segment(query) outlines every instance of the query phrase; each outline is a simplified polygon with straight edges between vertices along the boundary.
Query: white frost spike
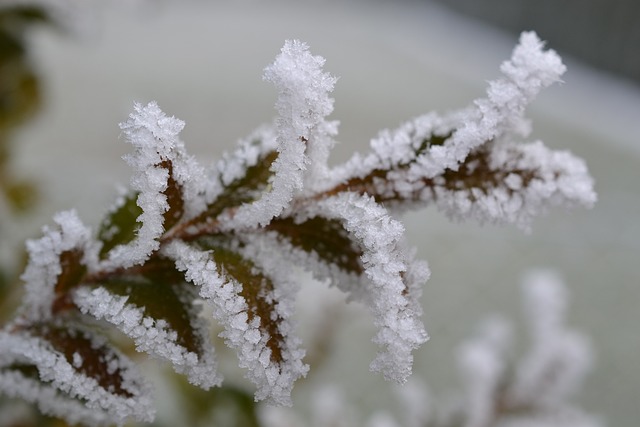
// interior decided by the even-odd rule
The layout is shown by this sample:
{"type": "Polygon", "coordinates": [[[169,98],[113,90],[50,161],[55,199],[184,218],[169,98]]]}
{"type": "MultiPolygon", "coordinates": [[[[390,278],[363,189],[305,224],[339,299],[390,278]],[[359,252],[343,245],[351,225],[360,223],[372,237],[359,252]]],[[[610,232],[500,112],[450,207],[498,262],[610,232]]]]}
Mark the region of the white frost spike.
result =
{"type": "Polygon", "coordinates": [[[491,140],[499,139],[505,135],[528,136],[531,128],[523,116],[525,108],[537,95],[540,90],[558,81],[566,69],[557,53],[553,50],[543,51],[543,44],[534,32],[523,32],[510,60],[502,63],[501,70],[505,76],[500,79],[490,82],[486,98],[475,100],[474,106],[453,115],[444,121],[450,123],[453,134],[443,146],[430,149],[427,154],[420,157],[413,173],[432,178],[448,168],[456,170],[459,162],[463,161],[471,150],[491,140]]]}
{"type": "Polygon", "coordinates": [[[280,144],[290,141],[302,140],[306,145],[306,162],[307,168],[304,178],[304,188],[309,191],[323,184],[328,176],[328,162],[329,153],[334,144],[333,138],[337,133],[337,121],[326,122],[325,118],[333,112],[334,99],[329,97],[329,93],[333,91],[337,78],[323,71],[324,58],[311,55],[308,45],[298,40],[288,40],[273,64],[265,69],[264,78],[274,84],[279,92],[275,107],[279,115],[277,120],[278,130],[278,140],[280,144]]]}
{"type": "Polygon", "coordinates": [[[67,251],[78,250],[84,253],[81,262],[91,270],[96,267],[98,256],[98,246],[91,238],[91,230],[82,223],[74,210],[57,213],[54,217],[55,228],[43,227],[44,236],[36,240],[28,240],[26,244],[29,255],[29,262],[25,271],[21,278],[26,284],[26,293],[23,306],[23,314],[29,320],[48,319],[51,315],[51,307],[54,297],[54,290],[58,277],[63,272],[60,263],[60,255],[67,251]]]}
{"type": "Polygon", "coordinates": [[[16,364],[33,365],[37,367],[40,377],[40,382],[8,370],[0,370],[0,388],[5,395],[20,397],[36,403],[43,412],[62,417],[72,424],[82,421],[97,425],[110,425],[114,423],[121,425],[131,417],[144,422],[153,421],[155,411],[153,407],[150,388],[138,374],[133,363],[117,352],[107,355],[114,370],[119,370],[123,380],[121,386],[130,396],[124,396],[115,394],[99,385],[95,378],[86,376],[69,363],[64,355],[54,349],[43,339],[30,335],[25,332],[11,333],[0,331],[0,369],[16,364]],[[87,407],[83,408],[72,402],[77,398],[87,407]]]}
{"type": "Polygon", "coordinates": [[[152,253],[159,248],[158,238],[165,232],[163,215],[169,208],[167,197],[162,193],[167,189],[169,177],[168,170],[160,166],[163,162],[170,161],[173,169],[173,177],[181,188],[185,204],[185,217],[193,216],[204,208],[203,188],[204,178],[204,171],[193,158],[187,155],[179,135],[184,126],[184,122],[174,117],[167,117],[154,101],[145,106],[135,103],[133,112],[127,121],[119,124],[126,138],[134,146],[134,152],[123,157],[135,172],[131,182],[132,189],[140,193],[136,202],[143,212],[138,219],[141,224],[136,239],[126,245],[118,245],[110,251],[108,260],[104,263],[105,268],[125,268],[144,263],[152,253]]]}
{"type": "Polygon", "coordinates": [[[277,125],[277,139],[279,155],[272,167],[274,174],[271,181],[271,190],[256,202],[240,207],[225,226],[229,228],[249,228],[266,225],[272,218],[280,214],[293,198],[294,194],[309,186],[311,190],[319,184],[325,182],[329,152],[334,143],[332,138],[337,132],[337,122],[328,122],[324,119],[333,111],[333,99],[327,95],[333,90],[336,79],[321,70],[325,60],[321,57],[311,55],[306,44],[296,40],[286,42],[274,63],[264,70],[264,79],[273,83],[279,91],[275,107],[278,112],[277,125]]]}
{"type": "MultiPolygon", "coordinates": [[[[225,328],[221,334],[228,346],[236,350],[240,367],[248,370],[247,376],[257,387],[255,400],[266,400],[270,403],[291,406],[291,391],[295,380],[307,374],[308,366],[302,363],[303,352],[297,349],[298,341],[284,334],[291,331],[280,330],[287,342],[282,350],[282,363],[275,365],[271,359],[271,351],[267,345],[269,336],[260,330],[260,318],[255,315],[250,322],[247,311],[249,308],[244,298],[240,295],[242,284],[220,276],[210,253],[195,249],[180,241],[175,240],[163,249],[163,254],[175,260],[177,269],[185,272],[185,278],[199,287],[200,296],[212,305],[214,318],[225,328]]],[[[289,310],[286,306],[281,310],[289,310]]]]}
{"type": "Polygon", "coordinates": [[[364,302],[372,312],[375,324],[379,329],[373,341],[383,348],[371,364],[372,371],[382,372],[386,379],[404,383],[411,373],[413,359],[412,352],[428,340],[428,336],[420,319],[421,310],[417,299],[419,295],[418,287],[427,280],[429,273],[428,267],[423,263],[413,264],[404,246],[403,236],[404,230],[402,224],[391,218],[385,209],[368,196],[363,196],[352,193],[343,193],[336,196],[318,201],[317,208],[311,208],[307,215],[341,220],[345,229],[360,243],[363,250],[362,262],[369,281],[361,288],[350,293],[353,298],[364,302]]]}
{"type": "MultiPolygon", "coordinates": [[[[84,314],[88,314],[97,319],[103,319],[114,325],[125,334],[134,340],[136,350],[171,363],[176,372],[187,376],[190,383],[206,389],[221,385],[222,377],[218,374],[212,346],[209,340],[204,325],[193,325],[196,333],[200,332],[198,337],[202,344],[203,355],[199,355],[186,349],[177,343],[177,332],[170,329],[164,319],[156,320],[150,317],[144,317],[144,311],[132,304],[127,304],[128,297],[115,295],[101,287],[92,290],[85,287],[76,290],[74,294],[74,302],[84,314]]],[[[195,313],[192,318],[196,317],[195,313]]]]}

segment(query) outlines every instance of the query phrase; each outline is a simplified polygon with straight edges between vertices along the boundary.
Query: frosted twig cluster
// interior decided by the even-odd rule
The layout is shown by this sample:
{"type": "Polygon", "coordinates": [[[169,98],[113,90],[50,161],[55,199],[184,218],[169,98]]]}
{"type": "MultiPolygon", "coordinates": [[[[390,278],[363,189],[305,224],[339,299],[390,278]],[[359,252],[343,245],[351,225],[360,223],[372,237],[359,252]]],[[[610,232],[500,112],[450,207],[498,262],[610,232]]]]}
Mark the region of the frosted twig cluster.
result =
{"type": "Polygon", "coordinates": [[[373,415],[360,413],[337,386],[319,387],[311,401],[310,420],[303,419],[298,411],[287,408],[265,407],[261,412],[261,418],[266,427],[285,427],[303,425],[314,427],[344,426],[393,427],[603,427],[602,421],[570,402],[581,388],[585,377],[591,369],[593,354],[587,337],[565,325],[568,299],[567,290],[564,284],[554,272],[545,270],[530,271],[523,281],[523,309],[528,330],[529,346],[518,360],[511,360],[514,345],[512,333],[513,325],[506,318],[494,316],[483,322],[477,334],[459,345],[456,356],[458,369],[463,385],[462,393],[439,400],[419,378],[412,379],[406,386],[395,388],[399,416],[390,408],[376,411],[373,415]]]}
{"type": "Polygon", "coordinates": [[[273,64],[265,69],[264,78],[278,88],[275,123],[260,128],[209,169],[187,154],[179,135],[185,123],[164,113],[156,103],[136,104],[128,120],[120,125],[124,137],[134,148],[125,159],[133,170],[130,192],[121,196],[94,233],[71,211],[58,214],[41,239],[28,241],[29,263],[23,276],[27,293],[15,319],[0,332],[0,389],[6,394],[34,400],[44,412],[89,424],[124,421],[130,417],[145,421],[154,418],[148,388],[131,361],[101,338],[98,321],[117,329],[132,339],[137,350],[168,362],[193,384],[206,389],[222,382],[205,321],[200,317],[201,302],[208,305],[227,345],[236,351],[239,363],[256,387],[255,399],[290,406],[293,383],[309,371],[292,317],[299,285],[289,272],[293,262],[368,306],[378,330],[373,340],[381,348],[370,367],[394,382],[404,383],[411,374],[413,354],[428,338],[421,320],[420,293],[430,271],[406,244],[403,224],[393,216],[396,211],[433,203],[453,217],[527,226],[533,216],[554,204],[591,206],[596,198],[584,163],[570,154],[550,151],[540,143],[518,143],[528,130],[523,110],[541,89],[558,80],[565,69],[556,53],[544,48],[534,33],[524,33],[510,60],[502,65],[503,76],[490,84],[486,99],[476,100],[470,108],[444,116],[432,114],[415,119],[393,131],[385,131],[372,141],[370,155],[356,155],[344,164],[332,168],[327,161],[337,133],[337,122],[327,119],[334,107],[330,94],[337,79],[323,70],[324,58],[312,55],[305,43],[288,40],[273,64]]]}

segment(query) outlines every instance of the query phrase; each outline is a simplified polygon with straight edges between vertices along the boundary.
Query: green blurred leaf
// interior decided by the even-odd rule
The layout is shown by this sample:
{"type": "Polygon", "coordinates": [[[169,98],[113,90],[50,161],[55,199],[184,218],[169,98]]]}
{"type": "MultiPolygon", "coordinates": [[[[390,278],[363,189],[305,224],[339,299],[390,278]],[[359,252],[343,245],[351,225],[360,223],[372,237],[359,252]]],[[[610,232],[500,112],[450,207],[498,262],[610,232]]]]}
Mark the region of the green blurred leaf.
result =
{"type": "Polygon", "coordinates": [[[38,196],[38,192],[34,184],[30,182],[23,181],[19,182],[9,182],[5,189],[7,199],[11,207],[17,212],[25,212],[35,205],[38,196]]]}
{"type": "Polygon", "coordinates": [[[109,251],[118,245],[123,245],[128,243],[135,239],[137,232],[141,225],[136,219],[142,214],[142,209],[136,204],[138,193],[130,193],[122,199],[121,203],[112,211],[107,216],[102,222],[99,229],[97,237],[103,244],[99,254],[102,259],[106,258],[109,251]]]}
{"type": "Polygon", "coordinates": [[[288,240],[292,245],[310,253],[315,251],[319,258],[328,264],[332,264],[349,273],[362,274],[364,270],[360,259],[362,252],[358,244],[352,240],[340,221],[318,217],[314,217],[299,224],[295,222],[293,218],[275,218],[266,228],[275,231],[283,238],[288,240]]]}
{"type": "Polygon", "coordinates": [[[201,425],[206,425],[232,427],[260,427],[256,411],[256,404],[252,394],[236,387],[225,385],[206,391],[191,385],[181,376],[173,376],[179,389],[182,404],[190,425],[194,426],[201,425]]]}

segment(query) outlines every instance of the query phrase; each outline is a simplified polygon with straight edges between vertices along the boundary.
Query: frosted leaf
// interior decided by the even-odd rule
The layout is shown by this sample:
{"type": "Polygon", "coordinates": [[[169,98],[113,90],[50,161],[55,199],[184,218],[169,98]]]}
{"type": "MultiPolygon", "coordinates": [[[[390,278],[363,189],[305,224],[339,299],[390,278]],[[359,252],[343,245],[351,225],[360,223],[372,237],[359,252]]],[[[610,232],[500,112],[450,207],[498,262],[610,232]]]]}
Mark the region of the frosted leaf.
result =
{"type": "Polygon", "coordinates": [[[271,126],[262,126],[246,138],[240,141],[236,150],[225,153],[210,172],[209,181],[206,194],[207,206],[202,215],[215,218],[226,210],[232,210],[245,203],[251,203],[259,199],[267,191],[274,174],[272,169],[273,163],[278,157],[276,137],[276,130],[271,126]]]}
{"type": "Polygon", "coordinates": [[[82,401],[66,396],[50,385],[16,370],[4,370],[0,369],[0,389],[7,397],[22,399],[37,406],[40,411],[44,414],[65,419],[70,424],[85,424],[99,426],[108,426],[113,424],[110,414],[87,407],[82,401]]]}
{"type": "Polygon", "coordinates": [[[265,69],[264,78],[274,84],[278,90],[278,98],[275,107],[278,112],[278,143],[301,140],[306,146],[306,170],[304,180],[304,188],[312,190],[322,184],[328,176],[328,168],[327,163],[330,151],[334,144],[333,138],[337,133],[337,122],[328,122],[324,119],[332,113],[334,101],[329,95],[338,79],[321,70],[326,60],[319,56],[311,55],[308,45],[298,40],[288,40],[273,64],[265,69]]]}
{"type": "MultiPolygon", "coordinates": [[[[105,268],[128,267],[145,262],[151,254],[159,248],[158,239],[165,230],[166,215],[172,207],[169,198],[174,197],[184,211],[178,213],[188,219],[204,209],[204,171],[193,158],[187,155],[179,135],[184,126],[184,121],[165,115],[154,101],[145,106],[135,103],[134,110],[128,120],[120,125],[126,140],[134,146],[134,152],[124,157],[127,162],[135,171],[130,184],[132,189],[138,193],[137,204],[143,210],[137,221],[141,223],[136,239],[127,244],[117,246],[110,251],[108,260],[104,264],[105,268]]],[[[172,218],[174,222],[180,218],[172,218]]]]}
{"type": "MultiPolygon", "coordinates": [[[[92,289],[83,286],[74,292],[74,302],[83,313],[88,314],[98,319],[103,319],[114,325],[125,334],[134,340],[137,351],[146,353],[156,358],[170,362],[176,372],[187,376],[189,382],[206,389],[221,384],[222,378],[217,372],[217,364],[214,357],[213,348],[208,338],[205,326],[197,317],[196,313],[185,313],[189,318],[190,333],[198,334],[193,339],[197,340],[197,350],[186,348],[179,335],[188,334],[185,330],[176,331],[171,328],[164,319],[158,319],[145,315],[145,309],[127,302],[130,297],[113,294],[103,287],[92,289]]],[[[167,307],[166,310],[176,310],[178,307],[167,307]]],[[[157,289],[161,284],[155,284],[157,289]]],[[[131,286],[141,285],[135,283],[131,286]]]]}
{"type": "Polygon", "coordinates": [[[265,69],[264,78],[274,84],[278,91],[278,99],[276,103],[277,117],[277,146],[278,156],[272,165],[273,176],[270,182],[270,191],[266,192],[259,200],[241,207],[223,225],[228,228],[249,228],[266,225],[272,218],[280,214],[297,192],[308,186],[312,189],[328,175],[327,161],[333,142],[332,138],[337,132],[337,123],[324,121],[333,109],[333,100],[328,95],[333,89],[336,79],[321,70],[325,59],[311,55],[306,44],[295,40],[286,42],[274,63],[265,69]]]}
{"type": "Polygon", "coordinates": [[[410,172],[410,177],[415,174],[431,178],[442,172],[446,168],[456,169],[458,163],[464,160],[470,151],[491,140],[500,139],[504,136],[517,135],[525,138],[529,132],[529,125],[523,116],[525,108],[537,95],[541,89],[559,81],[561,75],[567,70],[554,50],[543,50],[544,45],[534,32],[523,32],[510,60],[502,63],[503,78],[490,82],[486,98],[474,101],[474,106],[453,115],[445,120],[453,132],[449,139],[433,153],[429,151],[420,157],[410,172]]]}
{"type": "Polygon", "coordinates": [[[20,397],[37,404],[43,412],[62,417],[71,423],[86,422],[97,425],[116,424],[121,425],[130,418],[147,422],[153,421],[154,413],[149,386],[144,383],[131,362],[122,355],[107,347],[103,342],[83,331],[66,326],[60,327],[49,325],[45,327],[28,326],[34,331],[0,331],[0,391],[10,396],[20,397]],[[77,368],[73,362],[79,362],[78,358],[72,355],[82,351],[82,364],[77,368]],[[35,377],[33,369],[38,369],[35,377]]]}
{"type": "Polygon", "coordinates": [[[77,263],[91,270],[97,267],[98,246],[91,238],[91,230],[82,224],[75,211],[71,210],[59,213],[54,216],[55,228],[43,227],[44,236],[35,240],[28,240],[26,244],[29,255],[29,262],[21,278],[25,283],[26,293],[21,311],[24,317],[31,320],[45,319],[50,317],[55,298],[56,288],[65,270],[62,259],[64,255],[76,252],[77,263]]]}
{"type": "Polygon", "coordinates": [[[227,187],[236,181],[244,177],[247,169],[258,164],[259,160],[270,152],[277,150],[277,136],[275,128],[271,126],[264,125],[257,129],[247,137],[238,142],[238,148],[231,152],[224,153],[221,160],[218,161],[215,170],[216,176],[216,180],[221,188],[227,187]]]}
{"type": "MultiPolygon", "coordinates": [[[[395,208],[405,209],[436,200],[439,206],[456,219],[474,218],[484,222],[513,222],[526,229],[532,216],[545,210],[547,206],[559,204],[576,204],[591,206],[595,198],[591,179],[581,161],[567,154],[556,153],[534,144],[521,149],[511,147],[512,152],[522,151],[530,165],[552,160],[546,171],[561,171],[562,179],[554,179],[554,175],[545,173],[542,179],[552,190],[544,192],[540,186],[525,189],[524,197],[519,190],[523,183],[514,175],[498,175],[503,165],[495,161],[494,170],[501,181],[487,193],[484,188],[473,189],[473,183],[465,182],[455,174],[474,165],[468,159],[491,142],[504,143],[529,134],[529,123],[524,118],[524,110],[541,89],[559,80],[565,69],[558,55],[552,50],[543,50],[543,44],[534,33],[523,33],[509,61],[502,64],[503,78],[490,82],[486,98],[476,100],[471,107],[442,116],[434,113],[423,115],[404,124],[394,131],[383,130],[371,143],[372,152],[366,156],[356,155],[333,173],[333,184],[355,191],[366,192],[395,208]],[[463,191],[453,187],[450,178],[464,186],[463,191]],[[553,160],[562,158],[567,164],[553,160]]],[[[479,185],[486,185],[481,178],[479,185]]]]}
{"type": "MultiPolygon", "coordinates": [[[[294,337],[286,318],[290,309],[286,302],[275,306],[276,312],[269,315],[279,317],[263,319],[253,311],[260,302],[255,299],[250,306],[243,294],[243,286],[251,286],[247,283],[240,283],[229,274],[222,274],[214,261],[215,252],[195,249],[180,241],[174,241],[168,245],[162,253],[175,260],[177,269],[184,272],[186,279],[199,287],[200,296],[211,304],[214,317],[225,328],[221,334],[228,346],[236,350],[241,368],[247,369],[247,376],[257,387],[255,398],[282,405],[291,405],[290,393],[295,380],[306,374],[309,367],[301,362],[304,352],[297,348],[299,341],[294,337]],[[277,330],[269,328],[276,321],[277,330]]],[[[232,257],[226,267],[236,269],[250,281],[250,274],[230,254],[220,256],[232,257]]],[[[255,294],[244,294],[268,302],[279,296],[277,291],[270,295],[264,295],[256,290],[247,289],[255,294]]]]}
{"type": "Polygon", "coordinates": [[[399,222],[391,218],[385,209],[376,203],[372,198],[351,193],[343,193],[319,201],[302,214],[303,218],[318,216],[342,221],[344,227],[361,246],[363,253],[361,258],[365,273],[369,280],[356,289],[348,289],[353,299],[363,301],[371,311],[374,317],[374,323],[379,329],[373,341],[383,348],[371,364],[371,370],[383,373],[386,379],[404,383],[410,374],[413,360],[412,352],[427,340],[428,336],[420,319],[421,311],[418,300],[422,284],[427,280],[430,273],[425,263],[413,262],[411,254],[405,249],[403,238],[404,228],[399,222]]]}
{"type": "MultiPolygon", "coordinates": [[[[299,245],[295,245],[285,238],[278,232],[273,231],[261,232],[249,233],[242,237],[242,241],[245,248],[245,254],[252,259],[260,257],[270,257],[273,264],[278,263],[282,271],[290,272],[290,266],[296,266],[311,273],[318,281],[327,281],[348,293],[365,286],[363,284],[366,279],[362,274],[364,271],[360,263],[361,252],[358,250],[357,256],[358,266],[361,270],[355,272],[351,255],[341,259],[342,263],[327,262],[327,258],[319,256],[316,251],[308,251],[299,245]],[[345,265],[350,267],[345,270],[345,265]]],[[[277,222],[277,219],[270,226],[277,222]]]]}
{"type": "Polygon", "coordinates": [[[457,172],[447,172],[441,184],[435,180],[429,191],[424,193],[423,200],[434,199],[438,208],[446,213],[451,219],[462,220],[473,219],[481,223],[503,224],[508,223],[514,224],[525,230],[529,230],[532,219],[548,211],[550,207],[561,206],[569,208],[577,206],[592,207],[597,197],[593,189],[593,180],[589,174],[583,160],[565,151],[552,151],[538,141],[527,144],[506,143],[490,145],[488,152],[481,152],[471,155],[468,161],[463,164],[457,172]]]}

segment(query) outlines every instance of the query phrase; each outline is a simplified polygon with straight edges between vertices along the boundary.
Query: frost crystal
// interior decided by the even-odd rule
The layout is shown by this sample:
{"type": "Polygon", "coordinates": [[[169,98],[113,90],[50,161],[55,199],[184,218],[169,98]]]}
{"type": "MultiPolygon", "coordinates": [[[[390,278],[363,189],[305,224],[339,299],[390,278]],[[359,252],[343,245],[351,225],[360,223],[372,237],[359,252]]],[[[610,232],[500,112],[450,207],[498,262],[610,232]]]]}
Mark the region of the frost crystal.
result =
{"type": "Polygon", "coordinates": [[[504,77],[490,82],[486,98],[476,100],[471,107],[443,116],[432,113],[413,119],[394,131],[384,130],[371,143],[372,153],[366,156],[356,155],[332,174],[336,183],[345,182],[359,184],[352,176],[365,181],[371,177],[375,177],[366,191],[378,194],[377,198],[398,209],[412,208],[416,204],[434,203],[453,219],[474,219],[480,222],[513,223],[527,230],[531,219],[551,206],[559,205],[591,207],[596,199],[592,181],[582,161],[568,153],[551,151],[538,142],[520,145],[517,141],[529,134],[529,123],[524,117],[525,108],[535,97],[541,89],[559,80],[565,69],[558,55],[552,50],[545,51],[542,43],[534,33],[523,33],[511,59],[500,66],[504,77]]]}

